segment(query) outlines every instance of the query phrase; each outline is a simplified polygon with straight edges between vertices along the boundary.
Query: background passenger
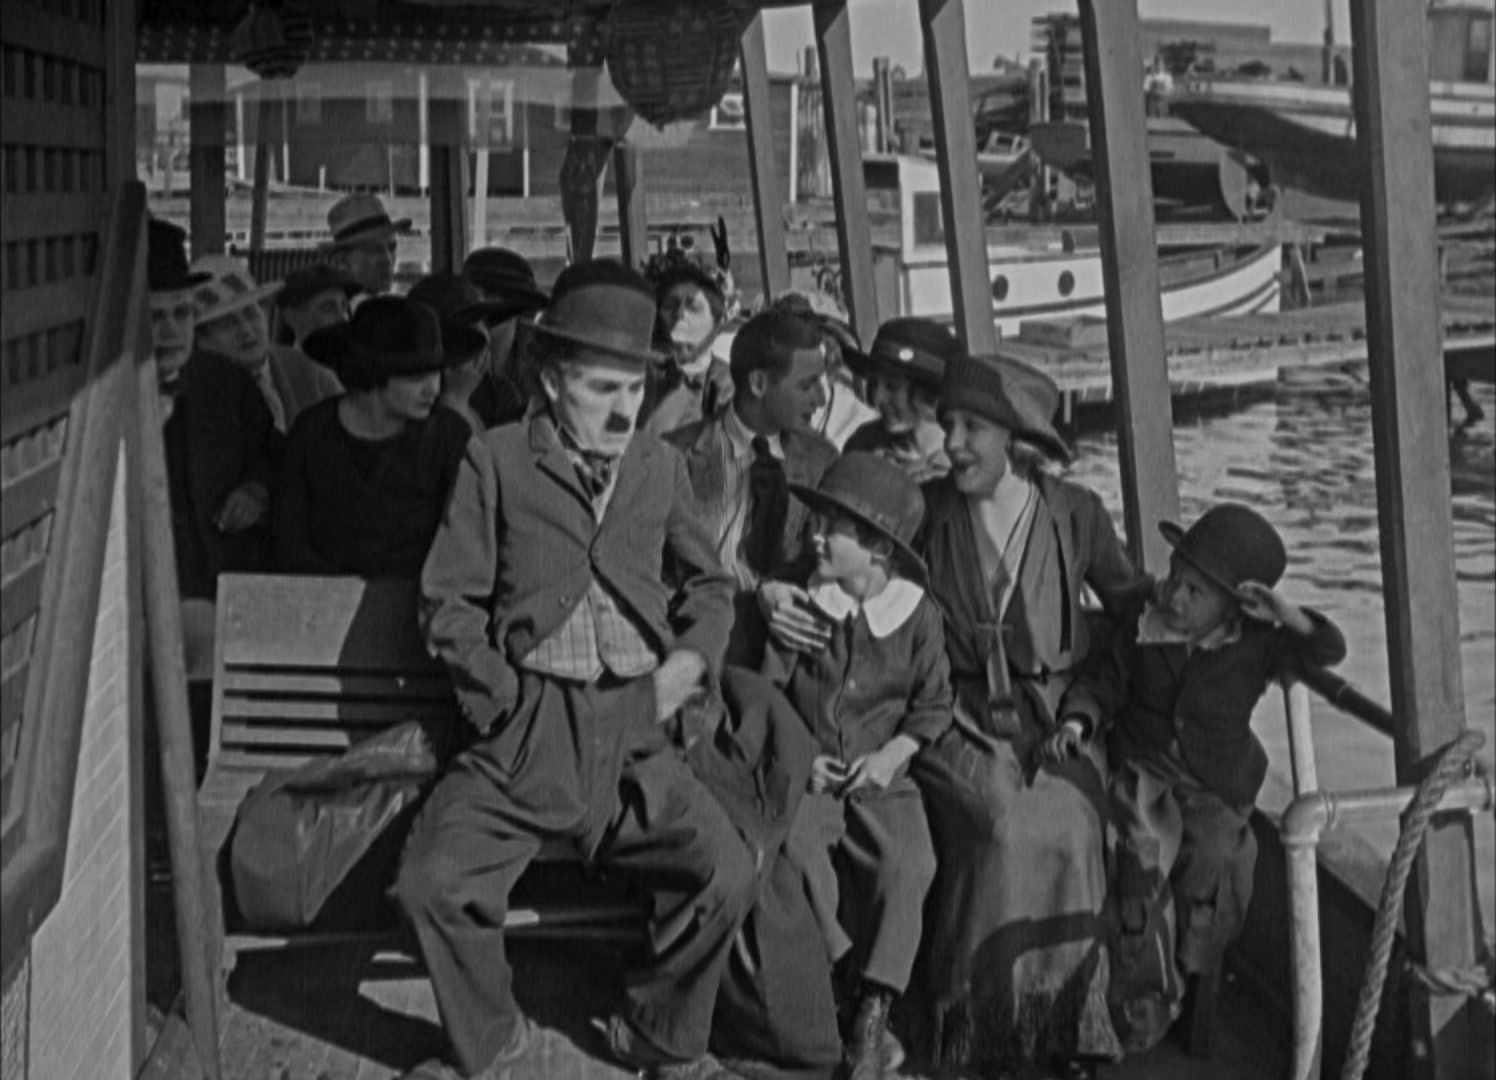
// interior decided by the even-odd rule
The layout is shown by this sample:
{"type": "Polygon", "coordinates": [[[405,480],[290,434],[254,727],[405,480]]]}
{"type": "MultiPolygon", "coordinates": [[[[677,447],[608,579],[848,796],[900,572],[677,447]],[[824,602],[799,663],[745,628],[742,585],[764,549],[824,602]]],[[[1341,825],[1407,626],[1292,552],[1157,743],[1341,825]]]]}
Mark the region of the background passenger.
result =
{"type": "Polygon", "coordinates": [[[963,349],[950,330],[928,319],[907,317],[888,320],[880,327],[871,347],[866,353],[848,350],[843,354],[849,366],[863,382],[865,400],[878,411],[879,417],[857,428],[843,449],[876,453],[899,465],[919,484],[942,477],[951,465],[944,449],[945,434],[937,418],[937,407],[946,364],[963,349]]]}
{"type": "Polygon", "coordinates": [[[738,300],[730,273],[673,245],[664,255],[651,258],[644,271],[655,287],[658,312],[655,344],[665,358],[651,369],[652,378],[642,412],[645,430],[660,436],[714,414],[731,399],[733,388],[729,365],[718,357],[713,349],[728,321],[736,316],[738,300]]]}
{"type": "Polygon", "coordinates": [[[878,418],[877,411],[864,402],[855,376],[846,362],[846,355],[863,347],[849,322],[846,309],[832,295],[820,290],[793,289],[782,293],[771,302],[768,309],[803,318],[817,328],[826,349],[825,403],[812,421],[814,430],[839,450],[843,449],[849,436],[865,423],[878,418]]]}
{"type": "Polygon", "coordinates": [[[333,369],[311,360],[300,347],[306,338],[318,329],[348,321],[350,299],[360,288],[352,278],[330,266],[320,264],[295,271],[286,278],[274,300],[279,326],[290,335],[290,343],[272,346],[269,362],[273,380],[285,409],[288,431],[302,411],[319,401],[342,393],[343,388],[333,369]]]}
{"type": "Polygon", "coordinates": [[[533,268],[522,255],[505,248],[485,247],[470,253],[464,262],[462,276],[476,285],[485,300],[506,305],[514,314],[487,325],[490,342],[486,378],[469,398],[470,406],[487,429],[521,419],[530,400],[539,390],[521,369],[519,353],[515,346],[520,323],[545,307],[549,296],[538,286],[533,268]]]}
{"type": "Polygon", "coordinates": [[[354,192],[336,201],[328,211],[328,223],[331,239],[322,243],[319,248],[329,264],[351,276],[367,295],[376,296],[392,291],[397,263],[398,237],[411,233],[412,223],[410,217],[392,221],[379,196],[366,192],[354,192]]]}

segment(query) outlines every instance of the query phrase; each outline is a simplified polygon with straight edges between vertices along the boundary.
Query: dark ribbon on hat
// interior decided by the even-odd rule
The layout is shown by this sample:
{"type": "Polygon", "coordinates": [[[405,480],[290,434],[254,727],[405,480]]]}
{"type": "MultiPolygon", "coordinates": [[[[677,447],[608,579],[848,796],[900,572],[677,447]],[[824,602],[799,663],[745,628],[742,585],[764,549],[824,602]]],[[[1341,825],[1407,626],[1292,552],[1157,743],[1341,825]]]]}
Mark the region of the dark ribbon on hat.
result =
{"type": "Polygon", "coordinates": [[[743,543],[744,557],[749,568],[762,577],[772,574],[782,542],[789,509],[789,487],[783,464],[772,454],[767,438],[760,435],[754,437],[752,444],[754,457],[749,472],[749,501],[748,526],[743,543]]]}

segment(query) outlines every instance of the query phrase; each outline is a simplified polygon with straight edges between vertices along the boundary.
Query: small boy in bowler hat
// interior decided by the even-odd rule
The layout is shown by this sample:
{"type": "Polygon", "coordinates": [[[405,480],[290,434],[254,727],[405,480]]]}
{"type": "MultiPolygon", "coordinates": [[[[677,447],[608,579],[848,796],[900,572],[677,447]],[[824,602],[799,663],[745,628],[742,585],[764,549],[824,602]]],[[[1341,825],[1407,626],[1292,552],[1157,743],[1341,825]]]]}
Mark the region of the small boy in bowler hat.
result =
{"type": "Polygon", "coordinates": [[[843,1046],[852,1080],[877,1080],[903,1056],[886,1028],[892,1002],[908,985],[920,939],[922,908],[937,865],[921,795],[907,772],[912,755],[943,733],[951,721],[952,695],[941,611],[924,587],[925,569],[909,544],[925,515],[920,488],[902,469],[876,454],[849,453],[833,464],[816,487],[794,484],[790,491],[812,511],[816,568],[808,584],[809,610],[832,630],[828,646],[814,654],[768,651],[764,672],[783,688],[819,743],[808,791],[786,844],[786,855],[803,870],[810,898],[843,984],[855,982],[855,1018],[843,1046]]]}
{"type": "Polygon", "coordinates": [[[1274,590],[1286,568],[1286,550],[1277,532],[1262,516],[1244,505],[1220,504],[1209,509],[1187,530],[1166,521],[1159,528],[1173,549],[1169,576],[1125,614],[1108,655],[1073,685],[1059,706],[1060,725],[1040,750],[1051,760],[1075,754],[1081,741],[1105,733],[1114,770],[1110,783],[1111,811],[1118,835],[1116,891],[1121,922],[1111,996],[1117,1030],[1130,1050],[1143,1050],[1160,1040],[1180,1010],[1184,977],[1216,972],[1227,946],[1241,930],[1251,896],[1256,845],[1247,820],[1267,771],[1267,755],[1250,726],[1253,708],[1270,685],[1303,665],[1326,666],[1339,663],[1347,654],[1345,638],[1322,614],[1295,604],[1274,590]]]}

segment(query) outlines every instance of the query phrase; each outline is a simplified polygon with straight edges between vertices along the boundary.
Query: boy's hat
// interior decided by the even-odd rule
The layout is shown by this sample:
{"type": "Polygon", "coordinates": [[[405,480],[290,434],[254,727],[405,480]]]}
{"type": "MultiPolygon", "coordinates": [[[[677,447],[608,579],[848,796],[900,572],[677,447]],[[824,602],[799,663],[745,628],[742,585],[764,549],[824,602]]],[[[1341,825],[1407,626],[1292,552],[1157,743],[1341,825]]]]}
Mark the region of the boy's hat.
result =
{"type": "Polygon", "coordinates": [[[656,314],[655,295],[646,278],[614,261],[598,259],[570,265],[557,277],[549,305],[536,321],[519,323],[521,333],[556,339],[641,369],[664,358],[652,348],[656,314]]]}
{"type": "Polygon", "coordinates": [[[411,232],[412,218],[392,220],[378,195],[365,192],[354,192],[340,199],[329,209],[327,219],[332,238],[319,246],[325,252],[352,247],[374,242],[386,242],[394,236],[411,232]]]}
{"type": "Polygon", "coordinates": [[[321,328],[307,337],[301,348],[312,359],[340,372],[355,364],[390,377],[421,375],[465,363],[480,354],[487,345],[486,334],[473,327],[443,325],[433,308],[401,296],[379,296],[359,304],[349,322],[321,328]]]}
{"type": "Polygon", "coordinates": [[[487,300],[477,285],[462,274],[446,271],[438,271],[422,278],[408,292],[409,299],[426,304],[436,310],[444,324],[468,325],[479,323],[491,325],[526,313],[544,305],[528,300],[517,303],[506,300],[487,300]]]}
{"type": "Polygon", "coordinates": [[[1159,531],[1180,556],[1239,602],[1248,602],[1238,586],[1247,581],[1259,582],[1271,588],[1278,584],[1286,568],[1286,551],[1280,536],[1270,523],[1254,510],[1240,504],[1224,503],[1211,507],[1186,531],[1173,522],[1160,522],[1159,531]]]}
{"type": "Polygon", "coordinates": [[[951,360],[965,353],[960,341],[945,327],[929,319],[914,317],[901,317],[888,320],[880,326],[870,349],[865,352],[844,348],[843,353],[852,371],[864,379],[885,376],[905,379],[937,388],[941,386],[946,369],[951,360]]]}
{"type": "Polygon", "coordinates": [[[1051,422],[1059,403],[1059,387],[1049,376],[1023,362],[1001,354],[979,357],[956,355],[947,364],[939,409],[941,416],[952,410],[966,411],[994,422],[1036,443],[1058,461],[1069,461],[1069,450],[1051,422]]]}
{"type": "Polygon", "coordinates": [[[186,231],[179,226],[151,216],[148,220],[148,256],[147,260],[148,288],[150,292],[174,292],[190,288],[208,281],[212,275],[206,272],[190,272],[186,251],[186,231]]]}
{"type": "Polygon", "coordinates": [[[509,249],[497,247],[484,247],[471,252],[464,261],[462,274],[484,293],[512,303],[526,302],[526,311],[537,310],[548,302],[548,296],[538,285],[533,268],[525,257],[509,249]]]}
{"type": "Polygon", "coordinates": [[[278,292],[281,286],[278,281],[259,286],[245,264],[238,259],[225,255],[203,255],[190,264],[194,272],[207,274],[207,279],[193,290],[197,322],[201,324],[262,301],[278,292]]]}
{"type": "Polygon", "coordinates": [[[813,511],[850,517],[892,542],[900,559],[909,570],[909,575],[922,583],[927,575],[925,564],[910,545],[924,518],[925,503],[918,485],[903,469],[879,455],[852,451],[840,457],[832,464],[816,487],[790,483],[790,491],[813,511]]]}
{"type": "Polygon", "coordinates": [[[325,292],[340,291],[349,299],[362,290],[358,282],[345,272],[329,265],[320,263],[307,267],[302,267],[288,274],[275,298],[275,306],[281,310],[295,309],[308,303],[325,292]]]}

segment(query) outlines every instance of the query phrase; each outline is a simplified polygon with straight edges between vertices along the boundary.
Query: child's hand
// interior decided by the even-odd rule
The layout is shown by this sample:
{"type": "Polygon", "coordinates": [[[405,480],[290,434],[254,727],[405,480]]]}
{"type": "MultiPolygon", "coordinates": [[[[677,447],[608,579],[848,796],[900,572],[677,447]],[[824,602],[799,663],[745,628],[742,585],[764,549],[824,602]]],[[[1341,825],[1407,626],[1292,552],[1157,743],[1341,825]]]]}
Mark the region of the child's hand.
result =
{"type": "Polygon", "coordinates": [[[1080,757],[1086,741],[1082,725],[1077,720],[1065,720],[1035,749],[1039,759],[1042,763],[1055,764],[1080,757]]]}
{"type": "Polygon", "coordinates": [[[838,791],[848,780],[848,766],[839,759],[826,755],[817,755],[813,762],[809,785],[810,793],[819,794],[838,791]]]}
{"type": "Polygon", "coordinates": [[[1307,634],[1313,632],[1313,625],[1298,606],[1288,601],[1266,585],[1252,580],[1239,584],[1238,591],[1242,594],[1241,609],[1249,616],[1260,621],[1282,625],[1300,634],[1307,634]]]}

